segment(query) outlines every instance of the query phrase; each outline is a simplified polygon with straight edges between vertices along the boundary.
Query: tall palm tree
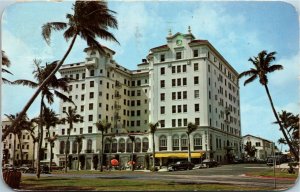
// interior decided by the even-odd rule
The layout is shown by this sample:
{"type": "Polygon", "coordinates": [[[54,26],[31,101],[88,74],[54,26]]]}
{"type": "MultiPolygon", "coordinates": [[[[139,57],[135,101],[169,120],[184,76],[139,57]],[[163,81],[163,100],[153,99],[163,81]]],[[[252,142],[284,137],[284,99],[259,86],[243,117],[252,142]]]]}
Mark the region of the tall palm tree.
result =
{"type": "Polygon", "coordinates": [[[131,140],[132,144],[132,148],[131,161],[131,171],[134,171],[134,155],[135,141],[135,136],[133,135],[128,135],[130,140],[131,140]]]}
{"type": "Polygon", "coordinates": [[[239,78],[250,76],[244,83],[244,85],[248,85],[247,84],[252,82],[258,78],[261,85],[263,85],[266,91],[272,110],[277,122],[278,122],[280,129],[287,143],[290,148],[291,153],[295,156],[296,160],[299,161],[299,155],[297,151],[293,146],[291,142],[288,139],[288,135],[287,135],[275,109],[268,86],[268,76],[267,78],[268,73],[271,73],[278,70],[282,70],[284,66],[277,64],[271,65],[272,62],[276,60],[275,56],[276,52],[272,52],[268,53],[264,50],[258,54],[258,56],[251,58],[249,58],[249,60],[254,66],[255,67],[247,71],[242,72],[239,76],[239,78]]]}
{"type": "Polygon", "coordinates": [[[75,141],[73,141],[77,143],[77,171],[79,171],[79,156],[81,151],[80,144],[81,146],[84,138],[86,138],[82,135],[78,135],[75,137],[75,141]]]}
{"type": "MultiPolygon", "coordinates": [[[[5,67],[9,67],[11,63],[9,59],[5,53],[6,52],[2,51],[2,66],[1,70],[2,68],[2,73],[8,73],[12,75],[12,73],[6,69],[5,70],[4,65],[5,67]]],[[[12,82],[7,79],[2,77],[2,81],[3,83],[7,83],[9,84],[12,82]]]]}
{"type": "Polygon", "coordinates": [[[104,144],[104,133],[108,133],[107,132],[110,128],[111,127],[111,123],[107,122],[103,120],[101,121],[99,121],[95,123],[96,126],[99,132],[100,130],[101,134],[101,142],[100,159],[100,171],[103,172],[103,160],[104,144]]]}
{"type": "Polygon", "coordinates": [[[154,138],[155,132],[156,132],[159,125],[159,121],[154,124],[152,123],[149,124],[149,132],[151,133],[152,137],[152,147],[153,153],[152,151],[153,163],[153,171],[155,171],[155,142],[154,138]]]}
{"type": "MultiPolygon", "coordinates": [[[[15,127],[8,126],[8,129],[5,129],[2,136],[2,142],[11,132],[14,136],[13,153],[13,166],[15,166],[15,161],[16,143],[16,139],[18,138],[20,149],[21,156],[20,154],[21,160],[21,164],[23,161],[22,142],[21,137],[23,131],[26,130],[30,132],[31,130],[32,124],[30,120],[29,120],[27,116],[28,115],[24,116],[23,117],[17,126],[15,127]]],[[[14,115],[10,114],[10,115],[5,114],[6,117],[12,122],[16,119],[19,114],[14,115]]]]}
{"type": "MultiPolygon", "coordinates": [[[[68,92],[68,83],[69,83],[71,79],[67,78],[58,78],[54,75],[51,79],[51,81],[42,89],[40,107],[40,117],[44,117],[43,112],[44,112],[45,104],[44,99],[47,99],[48,104],[52,104],[54,101],[54,96],[56,96],[64,101],[70,102],[74,103],[73,102],[70,98],[57,90],[60,89],[64,91],[64,92],[68,92]]],[[[22,85],[28,86],[32,88],[36,88],[40,86],[43,82],[51,73],[57,65],[57,61],[50,63],[52,64],[46,64],[45,68],[41,66],[41,60],[36,60],[36,58],[33,62],[35,66],[35,70],[33,72],[34,78],[38,81],[36,82],[30,80],[22,79],[14,81],[13,84],[22,85]]],[[[41,157],[40,157],[42,145],[43,135],[43,122],[44,122],[43,118],[39,118],[38,127],[38,135],[39,141],[38,139],[37,168],[37,178],[41,177],[40,176],[40,161],[41,157]]]]}
{"type": "MultiPolygon", "coordinates": [[[[75,13],[66,15],[67,23],[63,22],[50,22],[43,25],[42,30],[42,34],[44,38],[49,45],[50,41],[51,33],[54,29],[54,31],[65,30],[64,34],[64,38],[67,40],[72,39],[70,44],[66,52],[61,60],[57,64],[53,71],[44,79],[30,99],[26,104],[20,113],[20,116],[23,116],[29,108],[39,94],[44,88],[52,79],[55,74],[63,64],[65,60],[69,54],[78,36],[85,40],[88,46],[97,48],[102,55],[104,51],[100,43],[95,39],[98,37],[102,39],[107,40],[113,41],[119,43],[112,33],[108,32],[110,28],[117,29],[118,25],[117,21],[114,15],[115,12],[107,8],[107,2],[101,1],[76,1],[72,9],[75,13]]],[[[12,124],[13,128],[18,122],[19,118],[12,124]]]]}
{"type": "Polygon", "coordinates": [[[71,108],[67,111],[62,112],[66,114],[66,118],[65,116],[62,120],[62,122],[66,123],[65,122],[69,124],[69,128],[67,132],[68,136],[67,137],[65,151],[65,172],[67,172],[67,166],[68,152],[68,148],[67,143],[69,142],[70,134],[73,129],[73,123],[76,123],[83,122],[83,117],[81,115],[77,114],[76,109],[71,108]]]}
{"type": "Polygon", "coordinates": [[[52,170],[52,162],[53,158],[52,153],[53,155],[53,150],[54,144],[57,139],[58,135],[56,134],[52,136],[48,135],[47,140],[49,142],[50,148],[50,156],[49,169],[50,173],[52,170]]]}
{"type": "Polygon", "coordinates": [[[190,137],[191,133],[192,133],[197,130],[198,127],[199,126],[193,123],[189,122],[187,127],[187,131],[186,131],[188,138],[188,162],[191,162],[191,157],[190,142],[190,137]]]}

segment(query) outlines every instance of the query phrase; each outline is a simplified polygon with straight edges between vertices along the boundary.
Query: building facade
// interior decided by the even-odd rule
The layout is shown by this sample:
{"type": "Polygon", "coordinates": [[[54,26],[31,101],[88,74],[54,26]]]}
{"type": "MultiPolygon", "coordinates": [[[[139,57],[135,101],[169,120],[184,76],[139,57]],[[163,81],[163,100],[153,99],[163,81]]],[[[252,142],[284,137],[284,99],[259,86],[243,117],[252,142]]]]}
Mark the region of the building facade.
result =
{"type": "Polygon", "coordinates": [[[197,40],[190,31],[186,34],[177,33],[173,35],[169,34],[167,38],[167,44],[150,49],[147,59],[143,59],[136,70],[128,70],[117,63],[113,57],[116,52],[104,46],[106,54],[100,54],[97,50],[90,48],[84,49],[87,55],[85,61],[62,66],[59,73],[63,76],[76,79],[69,84],[69,97],[74,101],[75,105],[63,101],[60,105],[60,115],[64,117],[63,111],[76,107],[78,113],[84,117],[82,123],[76,123],[70,133],[70,142],[65,143],[69,125],[60,125],[55,129],[59,136],[55,144],[56,148],[54,158],[58,165],[64,165],[64,148],[67,147],[75,166],[78,159],[84,162],[82,168],[87,169],[94,169],[93,159],[100,155],[101,143],[101,135],[94,124],[101,119],[112,123],[112,128],[106,133],[105,144],[105,159],[107,163],[112,158],[118,158],[120,163],[125,166],[133,152],[135,156],[135,161],[144,166],[151,161],[152,147],[152,136],[148,131],[148,123],[161,122],[154,137],[157,163],[161,165],[165,165],[178,159],[187,158],[187,140],[190,139],[193,162],[198,163],[204,158],[212,158],[222,163],[227,162],[234,157],[241,155],[241,135],[238,74],[216,49],[206,40],[197,40]],[[188,122],[196,123],[200,127],[188,138],[186,133],[188,122]],[[77,145],[75,141],[76,135],[84,135],[83,141],[80,152],[81,157],[77,157],[77,145]],[[128,137],[128,133],[135,136],[135,143],[128,137]]]}
{"type": "MultiPolygon", "coordinates": [[[[266,161],[268,156],[269,157],[272,156],[274,153],[274,149],[276,153],[277,151],[278,150],[273,147],[275,147],[275,143],[266,139],[260,137],[247,134],[248,135],[246,135],[242,137],[242,141],[243,145],[244,146],[248,143],[249,141],[251,146],[255,146],[256,150],[257,150],[255,154],[255,158],[258,160],[266,161]]],[[[247,152],[244,151],[244,147],[243,147],[243,149],[245,156],[247,156],[247,152]]]]}
{"type": "MultiPolygon", "coordinates": [[[[4,164],[13,164],[13,155],[14,145],[15,147],[15,165],[21,166],[23,164],[32,164],[35,158],[33,154],[34,152],[34,144],[33,139],[31,135],[28,131],[24,130],[23,130],[18,139],[18,136],[13,134],[13,133],[8,134],[6,138],[2,141],[2,146],[3,154],[2,152],[3,157],[2,162],[4,164]],[[21,160],[23,157],[23,163],[21,160]]],[[[2,120],[2,133],[7,129],[8,129],[11,124],[11,122],[6,118],[2,120]]]]}

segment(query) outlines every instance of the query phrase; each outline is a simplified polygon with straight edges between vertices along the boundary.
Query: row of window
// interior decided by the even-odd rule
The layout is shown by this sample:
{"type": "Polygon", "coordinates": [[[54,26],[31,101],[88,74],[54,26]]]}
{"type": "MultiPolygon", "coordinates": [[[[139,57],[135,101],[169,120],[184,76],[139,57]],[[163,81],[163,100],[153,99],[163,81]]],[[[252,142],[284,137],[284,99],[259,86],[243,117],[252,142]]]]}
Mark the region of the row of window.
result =
{"type": "MultiPolygon", "coordinates": [[[[182,59],[182,56],[183,52],[181,51],[177,51],[175,54],[176,61],[177,60],[182,59]]],[[[198,49],[194,49],[193,52],[193,57],[198,57],[199,55],[199,50],[198,49]]],[[[164,62],[166,58],[165,55],[166,54],[160,54],[160,62],[164,62]]]]}
{"type": "MultiPolygon", "coordinates": [[[[187,118],[183,118],[185,119],[173,119],[171,120],[172,126],[172,127],[176,127],[187,126],[188,122],[187,123],[187,118]]],[[[160,120],[160,127],[163,128],[165,127],[165,120],[160,120]]],[[[195,123],[196,125],[200,125],[200,118],[195,118],[195,123]]]]}

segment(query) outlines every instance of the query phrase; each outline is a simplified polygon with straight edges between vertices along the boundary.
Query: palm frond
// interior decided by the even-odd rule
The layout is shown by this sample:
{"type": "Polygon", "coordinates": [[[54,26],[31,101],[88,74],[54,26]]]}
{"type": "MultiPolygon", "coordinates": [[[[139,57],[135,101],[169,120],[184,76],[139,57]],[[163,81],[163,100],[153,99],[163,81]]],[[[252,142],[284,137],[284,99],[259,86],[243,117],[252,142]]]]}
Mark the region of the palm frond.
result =
{"type": "Polygon", "coordinates": [[[44,24],[42,27],[42,35],[45,40],[49,45],[50,43],[51,31],[54,30],[62,30],[66,28],[67,26],[67,24],[63,22],[51,22],[44,24]]]}
{"type": "Polygon", "coordinates": [[[277,70],[283,70],[284,69],[282,65],[275,64],[275,65],[270,66],[268,69],[268,73],[273,72],[277,70]]]}
{"type": "Polygon", "coordinates": [[[65,102],[69,102],[74,104],[75,106],[75,103],[67,96],[63,94],[58,91],[55,90],[54,93],[57,97],[61,99],[65,102]]]}
{"type": "Polygon", "coordinates": [[[23,79],[18,79],[20,80],[13,81],[12,84],[21,85],[27,86],[33,88],[39,87],[38,86],[38,84],[32,81],[23,79]]]}
{"type": "Polygon", "coordinates": [[[258,77],[258,75],[253,75],[253,76],[249,78],[246,80],[245,79],[244,86],[245,86],[250,83],[257,79],[258,77]]]}
{"type": "Polygon", "coordinates": [[[11,63],[5,52],[5,51],[2,50],[2,65],[9,67],[11,63]]]}
{"type": "Polygon", "coordinates": [[[2,66],[2,72],[4,73],[8,73],[12,75],[14,74],[12,73],[6,69],[5,70],[2,66]]]}
{"type": "Polygon", "coordinates": [[[9,80],[5,78],[2,78],[2,82],[5,84],[11,84],[13,83],[9,80]]]}
{"type": "Polygon", "coordinates": [[[251,68],[250,70],[246,71],[243,72],[239,74],[238,78],[241,78],[245,76],[251,76],[259,74],[257,73],[259,72],[255,69],[251,68]]]}

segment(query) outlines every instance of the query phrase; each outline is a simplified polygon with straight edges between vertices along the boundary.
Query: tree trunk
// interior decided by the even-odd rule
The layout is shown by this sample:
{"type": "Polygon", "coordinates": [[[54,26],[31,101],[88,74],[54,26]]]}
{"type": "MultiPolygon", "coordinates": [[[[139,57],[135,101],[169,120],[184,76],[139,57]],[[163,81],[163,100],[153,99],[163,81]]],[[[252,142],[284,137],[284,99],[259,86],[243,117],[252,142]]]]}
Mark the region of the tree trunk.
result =
{"type": "Polygon", "coordinates": [[[269,90],[267,85],[264,85],[266,91],[272,108],[273,112],[282,132],[284,137],[285,138],[288,145],[290,149],[290,151],[294,156],[296,161],[299,161],[299,155],[297,151],[295,150],[286,133],[283,127],[276,111],[270,94],[269,90]]]}
{"type": "Polygon", "coordinates": [[[65,150],[65,173],[67,173],[67,169],[68,157],[67,148],[68,148],[67,144],[69,140],[71,129],[72,128],[70,128],[68,136],[66,141],[65,150]]]}
{"type": "Polygon", "coordinates": [[[51,141],[50,144],[50,158],[49,167],[49,171],[52,172],[52,158],[53,146],[52,146],[54,143],[54,141],[51,141]]]}
{"type": "MultiPolygon", "coordinates": [[[[23,163],[23,152],[22,145],[21,136],[22,135],[18,134],[17,133],[20,147],[20,154],[21,162],[21,166],[23,163]]],[[[21,131],[21,133],[22,133],[22,132],[21,131]]]]}
{"type": "Polygon", "coordinates": [[[186,134],[188,135],[188,162],[191,162],[191,156],[190,143],[190,134],[186,134]]]}
{"type": "Polygon", "coordinates": [[[79,143],[81,142],[77,142],[77,171],[79,171],[79,153],[80,155],[79,146],[80,144],[79,143]]]}
{"type": "Polygon", "coordinates": [[[38,141],[37,158],[37,170],[36,174],[37,178],[40,178],[40,174],[41,170],[40,164],[41,156],[40,158],[42,145],[43,131],[42,123],[43,119],[43,103],[44,95],[42,95],[40,106],[40,116],[38,128],[38,141]]]}
{"type": "Polygon", "coordinates": [[[132,141],[132,152],[131,165],[131,171],[134,171],[134,162],[133,164],[134,158],[133,160],[134,152],[134,147],[135,149],[134,145],[135,147],[135,143],[136,142],[132,141]]]}
{"type": "Polygon", "coordinates": [[[101,135],[102,133],[101,137],[102,141],[101,139],[101,144],[100,159],[100,171],[103,172],[103,150],[104,146],[103,148],[104,140],[103,142],[104,138],[103,133],[104,133],[102,130],[101,135]]]}
{"type": "Polygon", "coordinates": [[[36,142],[33,142],[33,149],[32,162],[32,168],[34,168],[35,156],[35,146],[36,142]]]}
{"type": "MultiPolygon", "coordinates": [[[[34,94],[26,104],[22,110],[16,118],[12,123],[11,127],[13,130],[20,121],[27,111],[39,94],[42,90],[50,81],[55,74],[63,64],[65,60],[69,54],[75,42],[77,35],[77,33],[76,33],[73,38],[70,45],[69,46],[67,50],[62,59],[63,60],[60,60],[55,68],[47,78],[43,81],[34,94]]],[[[37,175],[38,177],[40,176],[38,175],[37,175]]],[[[39,158],[39,155],[38,156],[39,158]]]]}
{"type": "Polygon", "coordinates": [[[155,145],[154,136],[154,132],[152,135],[152,141],[153,155],[153,171],[155,171],[155,145]]]}

